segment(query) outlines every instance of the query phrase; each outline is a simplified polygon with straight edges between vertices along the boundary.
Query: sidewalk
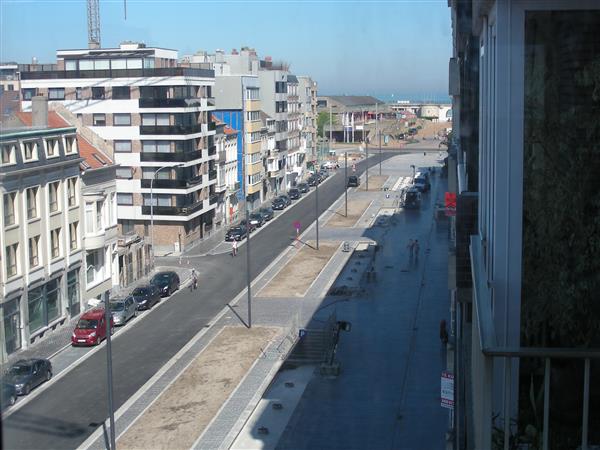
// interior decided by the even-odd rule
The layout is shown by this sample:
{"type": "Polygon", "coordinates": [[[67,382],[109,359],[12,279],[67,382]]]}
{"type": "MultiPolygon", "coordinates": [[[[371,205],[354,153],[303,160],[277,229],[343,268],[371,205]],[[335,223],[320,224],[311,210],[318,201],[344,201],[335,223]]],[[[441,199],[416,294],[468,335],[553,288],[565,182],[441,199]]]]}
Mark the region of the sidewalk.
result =
{"type": "MultiPolygon", "coordinates": [[[[53,331],[45,333],[46,335],[38,339],[26,349],[20,350],[8,355],[7,361],[4,365],[0,366],[0,372],[2,372],[7,368],[18,360],[32,358],[43,358],[51,360],[61,352],[70,347],[72,332],[78,321],[80,316],[84,311],[79,315],[72,318],[53,331]]],[[[190,277],[190,270],[177,267],[163,267],[159,266],[151,273],[137,280],[126,288],[121,288],[117,290],[119,296],[125,296],[138,286],[148,283],[148,280],[157,272],[164,270],[175,270],[180,277],[182,286],[190,277]]]]}

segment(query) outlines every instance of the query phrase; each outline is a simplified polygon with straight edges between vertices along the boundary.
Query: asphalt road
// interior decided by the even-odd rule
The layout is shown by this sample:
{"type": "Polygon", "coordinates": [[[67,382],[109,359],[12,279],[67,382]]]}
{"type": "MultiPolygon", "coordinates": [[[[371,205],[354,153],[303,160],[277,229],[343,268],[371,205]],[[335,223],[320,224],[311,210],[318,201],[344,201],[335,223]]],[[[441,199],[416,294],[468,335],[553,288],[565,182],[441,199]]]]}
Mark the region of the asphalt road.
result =
{"type": "MultiPolygon", "coordinates": [[[[191,259],[199,274],[199,287],[194,293],[185,288],[179,292],[154,314],[149,314],[138,324],[113,341],[114,406],[116,410],[121,406],[176,353],[197,333],[230,301],[246,287],[246,246],[242,246],[236,259],[226,255],[209,256],[191,259]]],[[[2,421],[3,449],[76,449],[107,417],[106,382],[106,353],[103,349],[77,366],[30,402],[2,421]]],[[[261,272],[285,249],[294,233],[293,222],[300,219],[304,230],[315,217],[314,189],[305,201],[297,202],[263,231],[251,237],[251,273],[253,279],[261,272]]],[[[319,213],[325,211],[344,191],[343,167],[329,182],[319,188],[319,213]]],[[[366,162],[357,163],[357,174],[361,174],[366,166],[366,162]]],[[[370,166],[377,166],[379,159],[378,155],[370,160],[370,166]]],[[[401,152],[384,152],[384,160],[401,152]]]]}

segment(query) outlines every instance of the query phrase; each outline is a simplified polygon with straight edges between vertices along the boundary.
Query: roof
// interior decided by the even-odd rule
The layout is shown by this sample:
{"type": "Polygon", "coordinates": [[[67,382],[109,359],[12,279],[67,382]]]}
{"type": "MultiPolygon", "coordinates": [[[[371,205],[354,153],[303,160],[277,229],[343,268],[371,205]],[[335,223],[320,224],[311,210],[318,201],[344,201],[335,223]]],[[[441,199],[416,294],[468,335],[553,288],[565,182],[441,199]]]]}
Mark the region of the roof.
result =
{"type": "Polygon", "coordinates": [[[287,82],[290,83],[298,83],[298,78],[294,75],[292,74],[288,74],[287,77],[287,82]]]}
{"type": "Polygon", "coordinates": [[[94,309],[84,312],[81,316],[81,318],[98,318],[104,316],[105,313],[103,308],[96,308],[98,309],[94,309]]]}
{"type": "Polygon", "coordinates": [[[224,133],[227,135],[234,135],[238,133],[238,131],[234,129],[227,125],[224,128],[224,133]]]}
{"type": "Polygon", "coordinates": [[[93,145],[87,140],[78,134],[77,138],[79,153],[83,160],[80,164],[81,170],[93,170],[108,166],[113,165],[113,161],[104,153],[93,145]]]}
{"type": "Polygon", "coordinates": [[[365,106],[379,104],[384,104],[384,102],[374,97],[370,96],[349,96],[343,95],[345,96],[323,96],[336,102],[340,103],[346,107],[359,106],[365,106]]]}
{"type": "MultiPolygon", "coordinates": [[[[48,111],[48,128],[65,128],[73,126],[63,119],[57,112],[53,111],[48,111]]],[[[22,112],[18,111],[20,112],[15,112],[15,116],[26,126],[32,126],[32,112],[22,112]]]]}

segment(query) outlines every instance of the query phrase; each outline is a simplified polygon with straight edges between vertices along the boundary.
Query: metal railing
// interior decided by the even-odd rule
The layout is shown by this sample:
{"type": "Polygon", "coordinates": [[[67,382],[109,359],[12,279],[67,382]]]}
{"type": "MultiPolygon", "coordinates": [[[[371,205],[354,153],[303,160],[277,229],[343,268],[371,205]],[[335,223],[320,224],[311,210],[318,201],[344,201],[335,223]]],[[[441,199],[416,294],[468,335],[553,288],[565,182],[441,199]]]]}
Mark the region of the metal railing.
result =
{"type": "Polygon", "coordinates": [[[159,77],[182,76],[214,78],[214,70],[176,67],[174,68],[151,68],[129,69],[84,70],[54,70],[57,66],[49,65],[50,70],[21,71],[21,80],[50,79],[96,78],[127,78],[150,77],[159,77]]]}

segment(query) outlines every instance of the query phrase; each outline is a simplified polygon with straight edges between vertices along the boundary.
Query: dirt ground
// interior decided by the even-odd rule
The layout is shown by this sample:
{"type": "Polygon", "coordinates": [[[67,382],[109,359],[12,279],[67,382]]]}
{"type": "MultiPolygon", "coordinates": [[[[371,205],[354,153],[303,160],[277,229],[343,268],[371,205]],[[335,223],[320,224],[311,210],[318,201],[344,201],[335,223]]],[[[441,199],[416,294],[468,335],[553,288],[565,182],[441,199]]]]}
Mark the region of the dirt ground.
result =
{"type": "Polygon", "coordinates": [[[315,243],[310,241],[307,246],[303,247],[257,295],[259,297],[302,297],[333,255],[339,246],[338,243],[325,242],[320,242],[318,251],[314,249],[315,243]]]}
{"type": "MultiPolygon", "coordinates": [[[[350,227],[354,226],[363,214],[370,204],[371,200],[353,200],[348,202],[348,217],[344,216],[345,212],[345,208],[343,204],[330,219],[326,222],[325,226],[332,227],[350,227]]],[[[371,182],[369,187],[371,190],[371,182]]]]}
{"type": "MultiPolygon", "coordinates": [[[[390,176],[379,176],[375,175],[377,176],[369,176],[369,190],[380,190],[389,177],[390,176]]],[[[366,190],[366,182],[364,181],[360,184],[359,190],[363,191],[366,190]]]]}
{"type": "Polygon", "coordinates": [[[255,327],[251,329],[243,327],[225,327],[207,347],[157,400],[150,408],[145,411],[117,442],[118,449],[189,449],[200,435],[245,375],[268,342],[277,334],[277,328],[255,327]]]}

